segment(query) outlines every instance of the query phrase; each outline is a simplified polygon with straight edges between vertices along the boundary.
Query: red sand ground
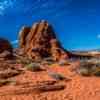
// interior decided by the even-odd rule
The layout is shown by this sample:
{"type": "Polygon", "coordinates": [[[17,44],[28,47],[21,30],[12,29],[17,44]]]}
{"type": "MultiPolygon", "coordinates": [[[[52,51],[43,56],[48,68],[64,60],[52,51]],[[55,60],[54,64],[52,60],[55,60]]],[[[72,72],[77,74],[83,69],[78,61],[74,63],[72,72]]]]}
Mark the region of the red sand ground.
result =
{"type": "MultiPolygon", "coordinates": [[[[58,91],[53,91],[40,93],[36,93],[33,91],[28,92],[30,93],[22,94],[16,94],[16,92],[12,91],[18,89],[18,91],[22,91],[21,90],[20,86],[15,85],[11,85],[0,87],[0,100],[100,100],[100,78],[96,77],[85,77],[81,76],[76,73],[71,71],[72,68],[78,65],[76,64],[78,63],[74,63],[72,64],[67,66],[61,67],[55,66],[57,67],[52,67],[48,68],[48,70],[56,72],[61,73],[72,80],[68,81],[60,81],[59,84],[63,84],[67,86],[66,87],[64,90],[58,91]],[[14,93],[11,93],[12,92],[14,93]]],[[[46,71],[40,72],[32,72],[26,71],[25,73],[20,75],[16,77],[15,76],[16,80],[17,81],[21,83],[26,82],[30,82],[32,84],[36,84],[40,81],[55,80],[49,76],[48,75],[46,71]]]]}

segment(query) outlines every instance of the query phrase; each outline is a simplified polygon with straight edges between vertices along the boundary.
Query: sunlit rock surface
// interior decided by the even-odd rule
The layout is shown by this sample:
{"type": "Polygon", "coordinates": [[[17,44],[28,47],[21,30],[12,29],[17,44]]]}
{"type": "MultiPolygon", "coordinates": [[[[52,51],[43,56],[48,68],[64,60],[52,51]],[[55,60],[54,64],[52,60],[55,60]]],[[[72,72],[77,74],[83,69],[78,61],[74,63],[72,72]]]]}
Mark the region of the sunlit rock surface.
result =
{"type": "Polygon", "coordinates": [[[66,59],[64,58],[68,58],[69,54],[61,45],[59,41],[57,39],[54,31],[52,27],[47,21],[41,20],[40,22],[34,23],[32,27],[30,28],[26,27],[22,28],[22,30],[20,32],[19,38],[19,42],[20,48],[24,48],[24,52],[29,56],[29,58],[35,59],[39,59],[47,57],[51,57],[55,60],[57,61],[63,58],[66,59]]]}

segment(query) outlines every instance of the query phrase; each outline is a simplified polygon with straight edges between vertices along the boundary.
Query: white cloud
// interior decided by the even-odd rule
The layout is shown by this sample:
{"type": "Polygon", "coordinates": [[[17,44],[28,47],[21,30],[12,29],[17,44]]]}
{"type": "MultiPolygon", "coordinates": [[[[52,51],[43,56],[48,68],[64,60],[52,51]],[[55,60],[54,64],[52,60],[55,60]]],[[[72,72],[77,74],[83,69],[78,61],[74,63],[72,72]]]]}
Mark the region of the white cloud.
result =
{"type": "Polygon", "coordinates": [[[15,40],[10,43],[13,45],[14,45],[18,43],[18,40],[15,40]]]}
{"type": "Polygon", "coordinates": [[[5,10],[8,8],[13,6],[13,5],[16,0],[2,0],[4,1],[0,1],[0,15],[4,15],[5,14],[5,10]]]}
{"type": "Polygon", "coordinates": [[[100,39],[100,34],[99,35],[98,33],[97,38],[100,39]]]}

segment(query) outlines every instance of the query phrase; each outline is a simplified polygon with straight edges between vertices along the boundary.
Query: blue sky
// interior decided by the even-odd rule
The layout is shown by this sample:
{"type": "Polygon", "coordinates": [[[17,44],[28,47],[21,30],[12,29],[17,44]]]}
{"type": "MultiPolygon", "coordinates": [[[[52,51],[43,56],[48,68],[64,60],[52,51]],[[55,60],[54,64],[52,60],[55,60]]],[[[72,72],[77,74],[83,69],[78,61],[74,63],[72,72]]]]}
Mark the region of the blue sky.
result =
{"type": "Polygon", "coordinates": [[[15,43],[18,36],[19,29],[24,25],[26,25],[31,26],[33,23],[42,19],[48,20],[48,22],[52,24],[59,40],[60,40],[63,46],[67,49],[72,50],[72,49],[79,50],[84,50],[100,48],[100,0],[0,0],[0,37],[3,37],[9,39],[13,44],[15,43]]]}

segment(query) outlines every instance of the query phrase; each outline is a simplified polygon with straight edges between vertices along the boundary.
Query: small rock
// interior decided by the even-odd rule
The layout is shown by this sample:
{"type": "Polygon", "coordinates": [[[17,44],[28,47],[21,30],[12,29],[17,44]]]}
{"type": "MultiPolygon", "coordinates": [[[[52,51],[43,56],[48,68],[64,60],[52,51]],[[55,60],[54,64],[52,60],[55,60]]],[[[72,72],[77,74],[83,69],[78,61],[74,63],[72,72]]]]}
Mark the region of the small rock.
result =
{"type": "Polygon", "coordinates": [[[48,75],[57,80],[70,80],[68,79],[64,76],[61,74],[53,72],[48,72],[48,75]]]}

